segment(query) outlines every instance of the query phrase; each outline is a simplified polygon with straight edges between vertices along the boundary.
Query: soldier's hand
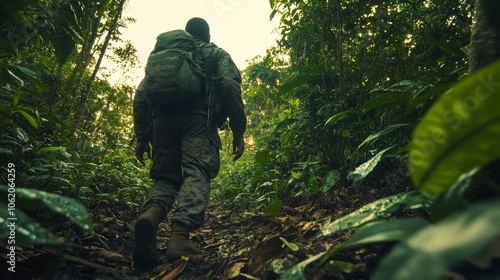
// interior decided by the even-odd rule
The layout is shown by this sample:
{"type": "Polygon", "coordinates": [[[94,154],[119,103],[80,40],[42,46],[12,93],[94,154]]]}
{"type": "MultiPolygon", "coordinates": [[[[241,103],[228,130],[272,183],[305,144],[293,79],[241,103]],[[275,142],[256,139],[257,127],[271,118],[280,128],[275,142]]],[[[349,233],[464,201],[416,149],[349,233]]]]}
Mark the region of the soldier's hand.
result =
{"type": "Polygon", "coordinates": [[[245,147],[245,143],[243,137],[239,137],[241,138],[237,138],[233,139],[233,152],[232,154],[234,155],[233,160],[234,161],[238,160],[242,155],[244,151],[245,147]]]}
{"type": "Polygon", "coordinates": [[[135,150],[135,154],[137,159],[143,164],[145,164],[144,155],[145,152],[150,160],[151,156],[149,142],[145,141],[138,141],[135,150]]]}

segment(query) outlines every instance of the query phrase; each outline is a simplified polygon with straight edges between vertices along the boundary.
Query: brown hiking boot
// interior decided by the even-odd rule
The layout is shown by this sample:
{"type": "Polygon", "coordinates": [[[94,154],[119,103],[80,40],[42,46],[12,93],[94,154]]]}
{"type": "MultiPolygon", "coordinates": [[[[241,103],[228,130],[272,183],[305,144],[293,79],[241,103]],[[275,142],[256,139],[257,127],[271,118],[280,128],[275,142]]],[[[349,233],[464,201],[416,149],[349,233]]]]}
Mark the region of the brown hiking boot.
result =
{"type": "Polygon", "coordinates": [[[147,208],[138,218],[135,225],[135,244],[133,254],[134,268],[140,270],[153,268],[158,263],[157,248],[157,234],[158,226],[163,217],[163,210],[159,204],[151,203],[147,208]]]}
{"type": "Polygon", "coordinates": [[[178,223],[174,223],[170,237],[167,245],[167,249],[166,258],[172,261],[180,258],[183,256],[190,256],[195,255],[201,253],[201,251],[195,247],[193,243],[189,240],[189,229],[185,226],[178,223]]]}

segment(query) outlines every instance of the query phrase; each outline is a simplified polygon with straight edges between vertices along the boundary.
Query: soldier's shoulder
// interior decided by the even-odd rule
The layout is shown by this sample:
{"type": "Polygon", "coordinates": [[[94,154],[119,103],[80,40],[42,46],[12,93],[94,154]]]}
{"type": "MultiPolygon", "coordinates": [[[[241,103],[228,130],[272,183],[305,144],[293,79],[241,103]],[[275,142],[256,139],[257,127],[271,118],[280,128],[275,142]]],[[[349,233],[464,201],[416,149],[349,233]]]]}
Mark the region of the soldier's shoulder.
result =
{"type": "Polygon", "coordinates": [[[214,43],[210,42],[212,43],[207,43],[206,46],[208,48],[212,49],[212,50],[220,55],[227,55],[228,53],[223,49],[219,47],[214,43]]]}

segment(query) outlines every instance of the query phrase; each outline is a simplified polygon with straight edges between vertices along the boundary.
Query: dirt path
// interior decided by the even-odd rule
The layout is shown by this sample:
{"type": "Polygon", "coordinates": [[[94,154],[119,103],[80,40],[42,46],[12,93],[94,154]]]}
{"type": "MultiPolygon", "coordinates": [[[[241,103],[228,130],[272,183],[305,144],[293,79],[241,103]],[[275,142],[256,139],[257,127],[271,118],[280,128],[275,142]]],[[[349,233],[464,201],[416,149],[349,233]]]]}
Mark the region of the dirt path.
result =
{"type": "MultiPolygon", "coordinates": [[[[197,246],[203,249],[204,255],[186,261],[180,260],[170,264],[164,259],[170,226],[169,219],[161,224],[158,236],[158,247],[161,264],[152,271],[144,272],[135,271],[131,268],[132,258],[131,254],[134,240],[133,231],[135,219],[138,214],[136,207],[104,201],[99,202],[89,210],[97,236],[87,237],[74,226],[56,217],[43,225],[56,234],[66,236],[73,244],[69,247],[36,246],[24,247],[18,252],[22,259],[18,264],[16,278],[12,278],[12,273],[8,279],[169,279],[169,273],[178,274],[175,279],[275,279],[291,266],[338,244],[347,238],[348,232],[341,235],[320,239],[312,238],[324,222],[345,215],[351,205],[346,205],[349,195],[346,191],[339,190],[326,197],[329,201],[313,201],[295,206],[284,207],[278,216],[272,217],[263,211],[259,214],[243,215],[241,209],[226,209],[212,201],[207,212],[207,218],[204,226],[191,234],[192,239],[197,246]]],[[[376,261],[380,248],[374,247],[369,250],[365,249],[338,255],[340,259],[347,262],[356,263],[357,272],[346,274],[331,264],[318,268],[312,268],[306,273],[314,279],[366,279],[370,264],[376,261]]]]}

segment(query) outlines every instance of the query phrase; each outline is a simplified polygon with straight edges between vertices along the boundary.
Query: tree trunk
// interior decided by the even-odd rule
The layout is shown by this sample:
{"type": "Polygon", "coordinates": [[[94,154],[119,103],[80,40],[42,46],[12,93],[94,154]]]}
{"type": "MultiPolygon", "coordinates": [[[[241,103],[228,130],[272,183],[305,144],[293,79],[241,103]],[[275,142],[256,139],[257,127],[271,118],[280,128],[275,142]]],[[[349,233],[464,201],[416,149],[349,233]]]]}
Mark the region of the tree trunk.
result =
{"type": "Polygon", "coordinates": [[[476,0],[476,10],[474,18],[474,24],[472,30],[470,47],[469,68],[469,76],[481,68],[500,57],[500,3],[496,0],[476,0]]]}
{"type": "Polygon", "coordinates": [[[113,34],[114,34],[117,29],[119,19],[121,18],[124,7],[127,0],[120,0],[119,6],[118,6],[115,17],[108,31],[108,33],[100,51],[100,55],[93,72],[91,77],[84,92],[87,96],[90,91],[92,84],[95,79],[99,69],[104,57],[106,51],[113,34]]]}
{"type": "MultiPolygon", "coordinates": [[[[478,70],[490,63],[500,58],[500,2],[497,0],[477,0],[471,37],[469,60],[469,75],[473,74],[478,70]]],[[[481,187],[471,191],[467,196],[470,198],[488,198],[497,195],[489,187],[491,183],[500,185],[500,158],[485,165],[477,175],[476,185],[481,187]]]]}

